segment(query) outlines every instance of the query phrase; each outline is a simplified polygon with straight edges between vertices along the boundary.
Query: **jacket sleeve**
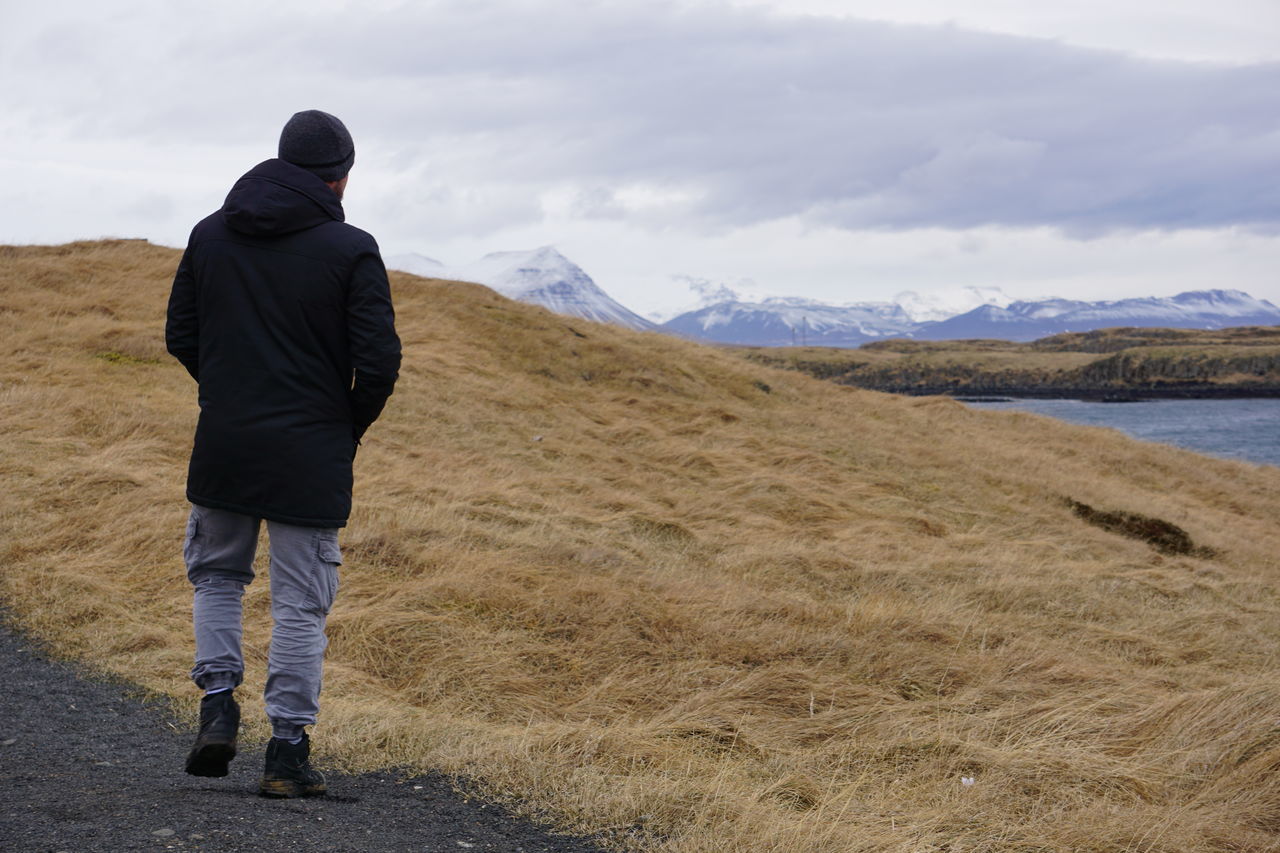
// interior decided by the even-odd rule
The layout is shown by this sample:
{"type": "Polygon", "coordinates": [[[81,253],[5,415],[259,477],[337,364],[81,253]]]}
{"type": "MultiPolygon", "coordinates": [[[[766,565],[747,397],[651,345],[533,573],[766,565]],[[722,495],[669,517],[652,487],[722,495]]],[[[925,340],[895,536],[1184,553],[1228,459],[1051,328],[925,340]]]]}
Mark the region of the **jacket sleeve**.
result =
{"type": "Polygon", "coordinates": [[[199,335],[196,289],[191,259],[191,249],[189,245],[182,257],[173,283],[168,306],[165,333],[167,349],[185,368],[198,383],[199,335]]]}
{"type": "Polygon", "coordinates": [[[401,360],[401,344],[395,329],[394,314],[387,275],[381,257],[375,252],[362,255],[353,268],[347,303],[348,340],[353,371],[353,384],[349,395],[353,424],[354,437],[357,442],[380,414],[395,385],[401,360]]]}

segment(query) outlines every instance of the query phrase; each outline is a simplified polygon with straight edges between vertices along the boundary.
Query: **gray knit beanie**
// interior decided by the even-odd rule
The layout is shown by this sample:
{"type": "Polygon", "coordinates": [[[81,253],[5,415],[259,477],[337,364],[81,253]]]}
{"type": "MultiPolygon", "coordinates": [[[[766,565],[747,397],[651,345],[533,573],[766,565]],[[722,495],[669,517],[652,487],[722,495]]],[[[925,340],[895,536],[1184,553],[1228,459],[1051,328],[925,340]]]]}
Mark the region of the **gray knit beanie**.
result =
{"type": "Polygon", "coordinates": [[[342,122],[333,115],[317,110],[308,110],[295,113],[283,128],[280,139],[278,153],[279,158],[309,171],[327,182],[339,181],[346,176],[354,162],[354,146],[351,136],[342,122]]]}

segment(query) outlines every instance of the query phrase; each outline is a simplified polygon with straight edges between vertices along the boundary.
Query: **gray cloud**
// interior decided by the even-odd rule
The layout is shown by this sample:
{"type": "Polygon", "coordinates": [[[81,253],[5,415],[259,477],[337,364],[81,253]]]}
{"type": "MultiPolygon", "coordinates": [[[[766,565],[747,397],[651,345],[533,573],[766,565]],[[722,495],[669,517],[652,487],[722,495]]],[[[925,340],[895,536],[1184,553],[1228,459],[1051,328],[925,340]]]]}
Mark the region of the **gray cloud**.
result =
{"type": "Polygon", "coordinates": [[[8,70],[42,68],[22,91],[4,96],[28,130],[63,122],[75,133],[164,145],[257,143],[294,109],[315,106],[340,113],[357,134],[358,167],[391,175],[382,191],[399,212],[443,229],[478,231],[539,217],[538,196],[555,190],[575,199],[571,215],[716,230],[786,218],[856,230],[1052,226],[1083,237],[1115,230],[1280,226],[1280,64],[1230,67],[1140,59],[1034,39],[850,20],[778,17],[754,10],[655,4],[627,8],[578,2],[496,3],[479,1],[406,6],[391,14],[352,9],[317,16],[231,5],[193,20],[171,5],[143,6],[104,21],[37,20],[6,63],[8,70]],[[663,191],[647,209],[628,208],[627,191],[639,185],[663,191]]]}

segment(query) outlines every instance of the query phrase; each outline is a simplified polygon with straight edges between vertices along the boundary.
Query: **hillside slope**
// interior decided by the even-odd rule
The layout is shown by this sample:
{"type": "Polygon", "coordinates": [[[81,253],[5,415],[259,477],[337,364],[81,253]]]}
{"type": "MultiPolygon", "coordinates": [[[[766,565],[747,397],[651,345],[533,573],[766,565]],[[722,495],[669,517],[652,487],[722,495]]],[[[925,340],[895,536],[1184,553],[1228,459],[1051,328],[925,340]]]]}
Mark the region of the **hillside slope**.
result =
{"type": "MultiPolygon", "coordinates": [[[[392,279],[406,358],[401,384],[357,459],[356,512],[343,536],[342,590],[332,616],[324,714],[314,737],[324,760],[343,768],[429,767],[474,775],[497,795],[519,795],[564,828],[612,831],[621,845],[663,851],[1191,851],[1268,849],[1280,832],[1279,622],[1280,470],[1209,458],[1023,414],[975,412],[953,401],[896,397],[842,387],[671,338],[567,319],[469,285],[396,276],[392,279]]],[[[0,595],[27,627],[68,653],[195,707],[189,682],[190,595],[178,556],[186,510],[181,491],[195,414],[195,385],[162,350],[163,309],[178,252],[133,241],[0,249],[0,473],[0,595]]],[[[247,594],[246,738],[266,738],[259,701],[268,630],[265,582],[247,594]]]]}

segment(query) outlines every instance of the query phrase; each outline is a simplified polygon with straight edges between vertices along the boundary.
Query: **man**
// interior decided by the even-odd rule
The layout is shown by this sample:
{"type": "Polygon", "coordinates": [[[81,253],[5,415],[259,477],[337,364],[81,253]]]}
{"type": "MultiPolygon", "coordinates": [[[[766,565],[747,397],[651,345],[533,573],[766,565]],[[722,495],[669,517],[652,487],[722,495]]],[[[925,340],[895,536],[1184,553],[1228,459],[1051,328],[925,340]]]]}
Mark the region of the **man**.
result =
{"type": "Polygon", "coordinates": [[[341,203],[355,147],[341,120],[312,109],[293,115],[280,134],[279,157],[259,164],[235,183],[222,208],[196,225],[175,277],[167,313],[166,346],[198,383],[200,412],[189,469],[187,495],[192,506],[183,550],[188,576],[194,588],[195,682],[203,690],[198,737],[185,765],[187,774],[222,777],[235,753],[240,711],[232,692],[242,682],[241,603],[244,587],[254,579],[253,563],[260,524],[265,518],[270,542],[270,578],[273,624],[264,697],[272,729],[259,793],[279,797],[325,794],[325,778],[309,764],[310,743],[304,727],[316,723],[327,617],[337,589],[338,529],[347,523],[351,505],[353,459],[362,435],[380,413],[398,377],[400,352],[387,276],[375,240],[345,222],[341,203]]]}

